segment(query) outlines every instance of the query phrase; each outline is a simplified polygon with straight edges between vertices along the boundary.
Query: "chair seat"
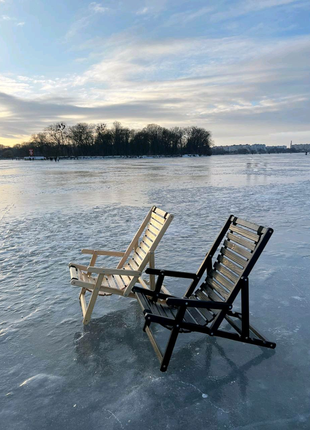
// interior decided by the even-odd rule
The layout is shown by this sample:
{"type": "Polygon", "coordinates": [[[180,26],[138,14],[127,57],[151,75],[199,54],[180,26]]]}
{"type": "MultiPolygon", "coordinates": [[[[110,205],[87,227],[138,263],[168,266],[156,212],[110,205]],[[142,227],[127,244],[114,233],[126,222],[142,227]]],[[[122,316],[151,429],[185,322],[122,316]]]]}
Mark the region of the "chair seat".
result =
{"type": "MultiPolygon", "coordinates": [[[[130,276],[110,275],[106,275],[108,276],[104,276],[101,286],[103,287],[107,287],[119,290],[119,294],[122,295],[122,293],[127,287],[132,279],[132,277],[130,276]]],[[[79,281],[85,282],[91,284],[94,288],[98,277],[94,277],[79,269],[77,269],[77,277],[79,281]]],[[[99,290],[99,295],[103,296],[107,296],[115,293],[114,289],[112,293],[104,292],[99,290]]],[[[87,291],[92,292],[92,288],[85,287],[87,291]]]]}
{"type": "MultiPolygon", "coordinates": [[[[141,288],[138,293],[136,288],[135,293],[137,296],[141,307],[146,317],[150,317],[155,316],[157,322],[167,328],[172,328],[173,322],[177,314],[179,307],[168,306],[164,301],[153,301],[151,297],[141,291],[141,288]],[[162,318],[162,322],[158,321],[158,317],[162,318]],[[171,326],[169,325],[169,321],[171,321],[171,326]]],[[[181,331],[190,331],[193,329],[193,325],[200,326],[205,326],[215,317],[206,309],[192,307],[186,310],[181,327],[182,325],[181,331]]],[[[198,300],[196,296],[192,296],[191,299],[198,300]]]]}

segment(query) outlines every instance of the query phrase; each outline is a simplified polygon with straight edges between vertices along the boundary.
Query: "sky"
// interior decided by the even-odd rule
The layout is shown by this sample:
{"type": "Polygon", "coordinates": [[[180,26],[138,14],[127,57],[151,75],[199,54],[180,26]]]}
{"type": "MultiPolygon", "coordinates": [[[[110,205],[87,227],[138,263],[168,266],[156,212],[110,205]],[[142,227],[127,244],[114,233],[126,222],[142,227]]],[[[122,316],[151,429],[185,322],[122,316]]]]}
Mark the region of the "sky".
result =
{"type": "Polygon", "coordinates": [[[79,122],[112,124],[117,120],[127,127],[138,129],[152,123],[167,127],[195,125],[211,131],[215,145],[249,144],[286,145],[290,143],[310,143],[310,0],[126,0],[122,1],[48,0],[0,0],[0,144],[10,146],[25,141],[51,124],[62,121],[71,126],[79,122]]]}

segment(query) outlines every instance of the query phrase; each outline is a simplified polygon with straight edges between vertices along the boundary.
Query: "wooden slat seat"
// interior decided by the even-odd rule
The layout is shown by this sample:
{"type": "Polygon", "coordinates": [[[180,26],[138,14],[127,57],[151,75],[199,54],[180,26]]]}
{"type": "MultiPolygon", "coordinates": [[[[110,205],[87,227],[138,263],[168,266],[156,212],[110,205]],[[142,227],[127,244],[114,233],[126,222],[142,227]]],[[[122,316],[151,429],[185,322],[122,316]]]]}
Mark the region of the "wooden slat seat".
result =
{"type": "Polygon", "coordinates": [[[84,266],[74,263],[69,263],[71,279],[71,285],[81,287],[80,300],[83,316],[83,323],[87,324],[90,320],[93,309],[98,295],[102,296],[114,294],[125,296],[136,297],[131,291],[136,282],[141,284],[144,288],[154,288],[155,284],[154,274],[149,276],[149,287],[146,282],[141,276],[147,266],[154,267],[155,261],[154,253],[162,237],[173,219],[173,215],[158,208],[154,205],[148,213],[130,244],[125,252],[120,252],[86,249],[82,250],[82,253],[91,254],[91,259],[88,266],[84,266]],[[115,269],[109,269],[102,267],[96,266],[96,262],[99,255],[115,256],[121,259],[115,269]],[[91,297],[87,305],[85,297],[86,292],[91,292],[91,297]]]}
{"type": "Polygon", "coordinates": [[[275,348],[276,344],[268,341],[249,324],[249,298],[248,291],[249,285],[248,278],[251,271],[272,234],[273,230],[236,217],[231,215],[203,261],[196,274],[185,272],[177,272],[169,270],[147,269],[147,273],[157,275],[155,291],[147,291],[137,286],[132,288],[144,313],[145,321],[144,328],[161,363],[160,370],[166,372],[177,336],[181,332],[197,331],[213,336],[225,337],[234,340],[271,348],[275,348]],[[163,293],[160,289],[166,275],[178,278],[191,278],[192,282],[184,296],[180,298],[163,293]],[[161,352],[151,331],[150,327],[151,323],[157,323],[172,331],[165,352],[161,352]],[[233,304],[240,292],[241,298],[241,312],[232,312],[233,304]],[[228,331],[221,329],[221,325],[224,320],[231,325],[232,330],[228,331]],[[206,271],[206,276],[201,284],[202,277],[206,271]]]}
{"type": "MultiPolygon", "coordinates": [[[[151,314],[165,318],[165,323],[161,325],[173,328],[173,324],[177,315],[178,308],[169,306],[165,303],[160,301],[154,302],[151,298],[144,294],[139,292],[137,287],[135,287],[135,292],[139,302],[142,308],[144,313],[151,314]]],[[[192,325],[206,325],[213,317],[211,313],[205,314],[198,308],[188,308],[185,313],[184,320],[181,331],[192,331],[192,325]]],[[[192,296],[194,299],[199,300],[196,296],[192,296]]]]}
{"type": "MultiPolygon", "coordinates": [[[[115,294],[123,295],[125,290],[133,279],[133,277],[131,276],[113,275],[105,275],[102,280],[98,295],[103,296],[115,294]]],[[[77,285],[76,281],[84,282],[86,291],[92,292],[96,285],[97,278],[81,270],[77,269],[76,278],[71,280],[71,285],[77,285]]],[[[129,296],[134,297],[133,292],[129,296]]],[[[71,266],[72,268],[75,266],[71,266]]]]}

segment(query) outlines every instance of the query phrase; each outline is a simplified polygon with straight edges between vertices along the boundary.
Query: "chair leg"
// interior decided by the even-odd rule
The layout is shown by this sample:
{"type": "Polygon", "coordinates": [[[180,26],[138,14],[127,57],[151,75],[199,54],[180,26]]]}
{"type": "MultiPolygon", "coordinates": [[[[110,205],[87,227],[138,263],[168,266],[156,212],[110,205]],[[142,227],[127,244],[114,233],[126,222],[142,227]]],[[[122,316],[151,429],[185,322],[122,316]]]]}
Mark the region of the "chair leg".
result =
{"type": "Polygon", "coordinates": [[[145,332],[147,327],[151,326],[150,325],[150,321],[149,323],[146,319],[143,327],[143,331],[145,332]]]}
{"type": "Polygon", "coordinates": [[[247,277],[245,280],[244,278],[243,284],[241,290],[241,303],[242,325],[242,336],[246,339],[250,338],[249,337],[250,332],[249,317],[249,282],[247,277]]]}
{"type": "Polygon", "coordinates": [[[81,288],[81,291],[79,297],[81,307],[82,311],[83,317],[84,318],[87,308],[87,306],[85,296],[87,290],[85,288],[81,288]]]}
{"type": "MultiPolygon", "coordinates": [[[[149,251],[149,267],[151,268],[155,268],[155,254],[152,250],[150,253],[149,251]]],[[[150,288],[153,292],[155,289],[155,275],[149,275],[150,279],[150,288]]]]}
{"type": "Polygon", "coordinates": [[[183,320],[186,310],[186,306],[181,306],[179,309],[175,318],[175,322],[169,338],[169,340],[165,351],[163,355],[163,358],[161,364],[160,370],[163,372],[167,370],[173,350],[180,330],[180,325],[183,320]]]}
{"type": "Polygon", "coordinates": [[[86,325],[88,324],[91,318],[91,314],[92,314],[97,297],[99,293],[100,287],[102,283],[104,274],[99,274],[97,278],[96,284],[91,295],[88,305],[85,312],[83,320],[83,324],[86,325]]]}
{"type": "Polygon", "coordinates": [[[178,324],[177,326],[176,326],[172,329],[167,346],[165,351],[163,355],[163,358],[161,364],[160,371],[165,372],[167,370],[170,360],[180,329],[178,324]]]}

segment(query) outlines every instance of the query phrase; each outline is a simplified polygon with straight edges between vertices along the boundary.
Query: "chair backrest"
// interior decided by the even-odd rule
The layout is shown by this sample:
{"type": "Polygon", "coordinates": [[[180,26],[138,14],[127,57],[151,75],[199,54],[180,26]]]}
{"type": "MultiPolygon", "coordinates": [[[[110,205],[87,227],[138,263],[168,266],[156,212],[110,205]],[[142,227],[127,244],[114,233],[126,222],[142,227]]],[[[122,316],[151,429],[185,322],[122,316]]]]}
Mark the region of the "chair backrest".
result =
{"type": "Polygon", "coordinates": [[[160,209],[155,206],[153,206],[147,215],[129,246],[128,247],[123,257],[118,266],[118,268],[124,268],[126,269],[143,271],[149,261],[151,253],[155,251],[162,237],[173,219],[173,215],[160,209]]]}
{"type": "MultiPolygon", "coordinates": [[[[232,304],[239,292],[272,234],[273,230],[241,219],[231,215],[228,219],[220,234],[214,243],[197,273],[201,277],[204,270],[207,270],[207,277],[194,294],[198,299],[203,300],[221,301],[232,304]],[[211,259],[219,248],[216,260],[212,266],[211,259]]],[[[217,328],[225,315],[226,311],[212,310],[210,319],[217,328]]]]}

